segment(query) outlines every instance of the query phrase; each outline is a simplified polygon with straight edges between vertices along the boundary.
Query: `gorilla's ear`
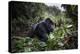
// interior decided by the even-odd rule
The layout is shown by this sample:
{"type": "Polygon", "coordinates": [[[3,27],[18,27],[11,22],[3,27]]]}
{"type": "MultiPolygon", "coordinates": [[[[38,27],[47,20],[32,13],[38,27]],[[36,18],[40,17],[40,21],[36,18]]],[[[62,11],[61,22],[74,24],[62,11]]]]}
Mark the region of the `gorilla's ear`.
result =
{"type": "Polygon", "coordinates": [[[55,23],[49,18],[48,18],[44,21],[48,22],[53,25],[55,23]]]}

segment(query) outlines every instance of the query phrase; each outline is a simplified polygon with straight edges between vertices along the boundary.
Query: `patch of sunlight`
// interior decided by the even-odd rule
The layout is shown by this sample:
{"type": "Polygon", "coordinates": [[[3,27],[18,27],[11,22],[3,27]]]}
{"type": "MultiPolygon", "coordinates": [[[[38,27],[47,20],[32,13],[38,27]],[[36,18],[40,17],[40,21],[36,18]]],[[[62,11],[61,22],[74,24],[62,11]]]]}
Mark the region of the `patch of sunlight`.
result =
{"type": "Polygon", "coordinates": [[[59,42],[58,45],[63,46],[65,45],[61,42],[59,42]]]}
{"type": "Polygon", "coordinates": [[[53,34],[50,34],[50,39],[53,39],[54,38],[53,34]]]}
{"type": "Polygon", "coordinates": [[[64,35],[63,35],[59,38],[63,39],[64,37],[64,35]]]}
{"type": "Polygon", "coordinates": [[[31,51],[31,48],[27,47],[26,48],[25,46],[24,51],[27,52],[31,51]]]}
{"type": "Polygon", "coordinates": [[[67,28],[73,27],[72,26],[72,25],[68,25],[67,28]]]}

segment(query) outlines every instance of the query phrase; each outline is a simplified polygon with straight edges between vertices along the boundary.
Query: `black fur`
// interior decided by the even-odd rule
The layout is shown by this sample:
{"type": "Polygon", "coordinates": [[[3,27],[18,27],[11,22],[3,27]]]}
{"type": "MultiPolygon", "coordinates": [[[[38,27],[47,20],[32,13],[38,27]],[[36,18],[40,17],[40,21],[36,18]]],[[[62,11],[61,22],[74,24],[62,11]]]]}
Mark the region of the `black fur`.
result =
{"type": "Polygon", "coordinates": [[[39,23],[32,26],[33,32],[34,35],[38,36],[39,40],[46,42],[48,40],[48,36],[50,33],[51,32],[52,32],[54,28],[53,29],[52,25],[55,26],[55,25],[50,18],[48,18],[43,21],[39,23]]]}

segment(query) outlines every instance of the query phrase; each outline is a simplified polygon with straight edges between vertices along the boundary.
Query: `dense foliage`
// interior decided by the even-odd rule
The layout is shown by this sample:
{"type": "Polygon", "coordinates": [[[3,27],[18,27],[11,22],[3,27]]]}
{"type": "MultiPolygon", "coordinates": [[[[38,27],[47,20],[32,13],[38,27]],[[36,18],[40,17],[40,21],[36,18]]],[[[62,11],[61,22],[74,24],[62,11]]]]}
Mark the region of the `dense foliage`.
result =
{"type": "Polygon", "coordinates": [[[79,46],[77,46],[78,40],[77,42],[78,37],[77,30],[78,24],[77,26],[78,18],[78,12],[77,14],[78,10],[77,11],[78,6],[76,5],[63,5],[61,6],[65,8],[65,11],[61,11],[58,7],[54,6],[47,6],[46,4],[42,3],[36,3],[26,2],[28,3],[24,2],[9,2],[9,7],[11,22],[11,37],[10,35],[11,39],[11,52],[25,52],[40,51],[44,51],[55,50],[70,49],[75,49],[79,46]],[[28,37],[28,33],[31,29],[31,27],[32,25],[37,23],[48,17],[57,24],[56,25],[56,26],[54,31],[50,33],[50,35],[48,37],[48,41],[46,42],[47,43],[42,45],[40,42],[41,41],[37,39],[37,37],[32,38],[28,37]],[[43,45],[46,45],[44,48],[43,45]]]}

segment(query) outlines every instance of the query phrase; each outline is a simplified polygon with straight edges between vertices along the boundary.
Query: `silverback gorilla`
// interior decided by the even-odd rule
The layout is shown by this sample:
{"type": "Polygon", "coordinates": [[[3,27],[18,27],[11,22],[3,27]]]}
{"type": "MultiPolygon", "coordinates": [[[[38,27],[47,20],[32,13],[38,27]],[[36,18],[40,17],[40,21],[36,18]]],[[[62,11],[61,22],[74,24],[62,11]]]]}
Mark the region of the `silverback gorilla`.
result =
{"type": "Polygon", "coordinates": [[[34,35],[38,37],[40,41],[46,42],[48,39],[48,35],[51,34],[49,33],[53,31],[55,24],[56,23],[52,22],[53,21],[49,18],[45,19],[45,20],[38,23],[39,24],[34,24],[32,27],[33,30],[31,38],[32,37],[34,37],[34,35]]]}

